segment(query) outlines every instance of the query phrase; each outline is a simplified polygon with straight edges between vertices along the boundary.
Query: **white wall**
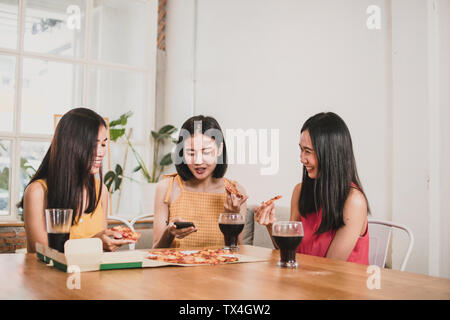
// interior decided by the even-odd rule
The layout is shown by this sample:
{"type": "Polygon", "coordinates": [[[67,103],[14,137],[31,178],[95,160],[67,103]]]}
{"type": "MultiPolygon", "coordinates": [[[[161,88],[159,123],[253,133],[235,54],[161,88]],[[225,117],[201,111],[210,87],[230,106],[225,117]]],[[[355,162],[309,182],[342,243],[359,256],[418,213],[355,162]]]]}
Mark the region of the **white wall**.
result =
{"type": "MultiPolygon", "coordinates": [[[[408,265],[407,271],[428,273],[429,251],[429,211],[427,181],[429,174],[428,148],[430,136],[428,117],[427,2],[422,0],[409,1],[403,0],[346,0],[339,1],[259,0],[192,0],[169,2],[167,34],[167,67],[165,120],[179,126],[192,114],[214,115],[224,129],[268,129],[275,128],[280,130],[280,169],[276,175],[264,176],[260,174],[261,165],[231,165],[227,176],[241,182],[250,194],[249,203],[257,203],[280,192],[284,197],[278,205],[289,206],[292,189],[301,179],[301,169],[298,146],[300,128],[307,118],[320,111],[335,111],[346,121],[352,135],[360,177],[369,199],[374,218],[398,221],[409,225],[416,234],[416,247],[408,265]],[[366,25],[368,15],[366,10],[372,4],[381,8],[381,30],[369,30],[366,25]]],[[[393,251],[395,268],[398,263],[397,257],[405,245],[403,239],[396,236],[393,251]]],[[[442,139],[442,146],[449,144],[442,139]]]]}
{"type": "Polygon", "coordinates": [[[440,167],[441,177],[439,190],[440,194],[440,201],[439,240],[440,247],[439,254],[439,275],[450,278],[450,241],[449,237],[450,215],[450,199],[449,195],[450,187],[450,145],[449,141],[450,135],[450,87],[449,89],[450,78],[450,1],[444,0],[439,0],[438,23],[439,35],[438,44],[439,48],[438,52],[439,56],[439,101],[440,123],[440,144],[439,148],[440,152],[440,167]]]}
{"type": "MultiPolygon", "coordinates": [[[[192,0],[186,1],[168,1],[167,3],[166,49],[166,63],[165,76],[166,80],[165,101],[166,106],[163,116],[157,115],[158,119],[162,118],[166,120],[163,124],[170,123],[178,127],[188,118],[193,115],[193,90],[194,68],[195,19],[195,2],[192,0]]],[[[157,124],[158,129],[161,124],[157,124]]]]}
{"type": "MultiPolygon", "coordinates": [[[[428,273],[428,268],[428,248],[428,203],[429,195],[428,191],[429,165],[428,153],[429,139],[429,115],[426,108],[427,104],[427,5],[426,1],[408,1],[401,0],[392,2],[393,84],[393,191],[393,220],[407,225],[412,229],[415,236],[415,246],[411,256],[408,271],[428,273]]],[[[406,248],[406,243],[394,234],[393,249],[393,267],[397,267],[400,263],[406,248]]]]}

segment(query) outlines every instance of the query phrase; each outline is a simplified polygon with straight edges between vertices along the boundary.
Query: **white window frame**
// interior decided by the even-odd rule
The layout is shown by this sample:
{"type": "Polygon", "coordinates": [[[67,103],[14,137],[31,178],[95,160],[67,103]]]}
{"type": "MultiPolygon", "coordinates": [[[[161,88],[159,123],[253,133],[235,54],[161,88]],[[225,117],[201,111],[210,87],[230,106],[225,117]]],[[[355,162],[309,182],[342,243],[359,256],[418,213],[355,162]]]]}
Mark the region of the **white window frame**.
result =
{"type": "MultiPolygon", "coordinates": [[[[155,114],[156,66],[158,1],[154,0],[134,0],[150,4],[152,17],[155,22],[149,31],[151,52],[147,52],[151,58],[147,67],[137,67],[91,59],[91,48],[93,0],[85,0],[85,17],[84,58],[74,58],[34,52],[24,51],[24,29],[26,5],[27,0],[19,0],[17,34],[18,32],[16,49],[0,48],[0,55],[12,56],[16,57],[15,72],[15,93],[13,112],[14,117],[12,132],[0,131],[0,140],[9,140],[11,157],[9,181],[9,215],[0,216],[0,221],[15,222],[19,220],[19,212],[15,205],[20,201],[20,147],[21,141],[51,142],[52,135],[22,133],[18,131],[21,126],[21,105],[23,64],[24,58],[32,58],[56,62],[63,62],[82,66],[83,72],[82,106],[87,106],[87,100],[89,84],[89,72],[91,68],[103,68],[108,70],[141,73],[145,75],[145,91],[143,111],[143,115],[148,121],[148,127],[144,128],[144,136],[149,137],[150,132],[155,126],[155,114]]],[[[132,139],[133,146],[143,146],[145,151],[144,160],[148,160],[151,156],[149,139],[139,140],[132,139]]]]}

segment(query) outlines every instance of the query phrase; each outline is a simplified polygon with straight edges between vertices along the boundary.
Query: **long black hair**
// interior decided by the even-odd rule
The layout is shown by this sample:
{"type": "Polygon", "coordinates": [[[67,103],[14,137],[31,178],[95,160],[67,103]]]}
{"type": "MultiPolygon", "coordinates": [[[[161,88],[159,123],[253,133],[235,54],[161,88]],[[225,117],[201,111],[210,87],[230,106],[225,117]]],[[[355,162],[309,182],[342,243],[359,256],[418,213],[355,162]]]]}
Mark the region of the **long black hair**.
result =
{"type": "MultiPolygon", "coordinates": [[[[50,146],[40,166],[30,181],[28,185],[39,179],[45,179],[47,186],[47,208],[64,208],[73,209],[73,224],[82,213],[83,199],[83,191],[86,190],[87,199],[85,213],[92,213],[100,202],[102,189],[101,184],[103,179],[101,166],[99,172],[100,182],[99,195],[96,194],[95,179],[91,171],[97,153],[98,134],[100,126],[108,127],[102,117],[92,110],[85,108],[75,108],[65,114],[58,123],[50,146]]],[[[23,208],[23,198],[19,206],[23,208]]]]}
{"type": "Polygon", "coordinates": [[[309,118],[301,128],[301,132],[308,131],[311,138],[312,145],[318,161],[318,173],[315,179],[310,178],[305,167],[303,169],[303,178],[301,192],[298,207],[302,216],[316,212],[322,207],[322,221],[316,233],[320,234],[332,230],[336,230],[344,226],[343,213],[344,204],[348,196],[353,183],[362,193],[366,199],[368,210],[370,212],[369,205],[358,176],[353,150],[351,137],[347,126],[343,120],[336,114],[331,112],[317,114],[309,118]]]}
{"type": "Polygon", "coordinates": [[[176,159],[175,163],[176,171],[184,181],[192,179],[194,176],[187,165],[184,156],[184,140],[192,136],[196,133],[200,133],[211,137],[215,142],[219,149],[222,142],[223,146],[222,154],[219,155],[217,163],[212,175],[215,178],[221,178],[224,176],[227,169],[227,152],[223,132],[217,120],[209,116],[197,115],[199,116],[194,116],[185,121],[181,128],[177,144],[177,150],[175,155],[176,159]]]}

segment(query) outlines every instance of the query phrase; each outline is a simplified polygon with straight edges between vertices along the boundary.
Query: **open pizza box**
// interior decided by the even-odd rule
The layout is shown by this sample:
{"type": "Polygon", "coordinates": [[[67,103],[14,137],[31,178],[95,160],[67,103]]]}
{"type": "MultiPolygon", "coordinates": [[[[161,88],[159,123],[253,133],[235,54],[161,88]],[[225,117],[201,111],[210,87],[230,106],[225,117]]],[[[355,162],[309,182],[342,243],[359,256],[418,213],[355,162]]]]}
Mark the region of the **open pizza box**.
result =
{"type": "MultiPolygon", "coordinates": [[[[95,238],[88,238],[86,239],[75,239],[66,241],[64,247],[64,254],[58,251],[42,244],[36,242],[36,252],[37,256],[40,260],[65,272],[81,272],[103,270],[153,267],[174,266],[198,266],[206,264],[185,264],[171,263],[157,260],[153,260],[146,258],[152,253],[148,249],[111,252],[103,252],[101,239],[95,238]]],[[[225,262],[228,263],[259,262],[268,260],[239,254],[234,254],[238,259],[238,261],[230,262],[225,262]]],[[[188,254],[193,253],[197,250],[184,251],[188,254]]]]}

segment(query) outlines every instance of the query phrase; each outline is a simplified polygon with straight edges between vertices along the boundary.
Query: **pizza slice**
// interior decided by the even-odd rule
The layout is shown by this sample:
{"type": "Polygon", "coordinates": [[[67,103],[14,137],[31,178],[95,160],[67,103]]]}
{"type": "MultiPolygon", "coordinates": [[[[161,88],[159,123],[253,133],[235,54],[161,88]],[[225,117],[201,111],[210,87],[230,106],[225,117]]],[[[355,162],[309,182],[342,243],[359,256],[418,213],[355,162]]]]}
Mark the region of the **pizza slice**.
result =
{"type": "Polygon", "coordinates": [[[283,197],[280,195],[278,195],[269,200],[265,202],[265,205],[269,205],[273,203],[275,201],[283,197]]]}
{"type": "Polygon", "coordinates": [[[236,195],[238,198],[242,198],[244,197],[238,190],[235,184],[236,183],[231,182],[226,179],[224,179],[225,186],[226,190],[232,194],[236,195]]]}
{"type": "Polygon", "coordinates": [[[112,232],[113,231],[119,232],[122,236],[122,239],[125,240],[130,240],[137,241],[140,237],[142,235],[132,230],[131,228],[123,226],[116,226],[111,228],[112,232]]]}

